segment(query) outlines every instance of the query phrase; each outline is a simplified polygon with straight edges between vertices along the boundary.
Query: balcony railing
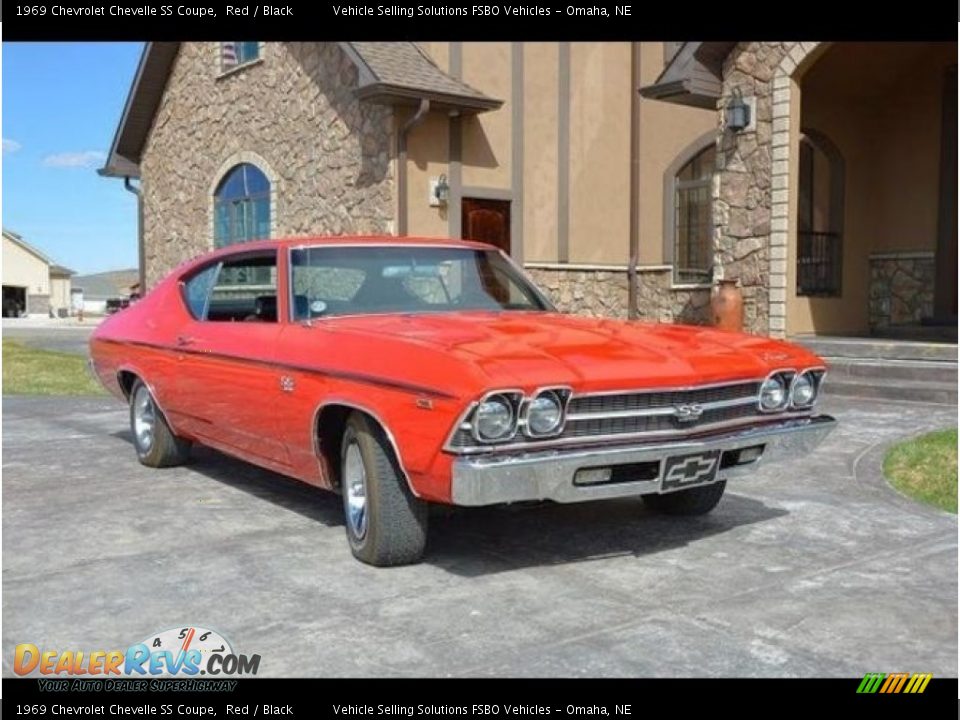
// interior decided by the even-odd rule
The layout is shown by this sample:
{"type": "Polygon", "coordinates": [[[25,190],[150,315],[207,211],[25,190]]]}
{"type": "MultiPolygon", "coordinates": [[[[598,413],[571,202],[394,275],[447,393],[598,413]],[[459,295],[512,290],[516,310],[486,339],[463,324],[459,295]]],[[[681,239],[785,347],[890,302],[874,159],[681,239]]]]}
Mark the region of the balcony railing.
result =
{"type": "Polygon", "coordinates": [[[798,235],[797,276],[797,295],[804,296],[836,297],[841,295],[842,262],[842,236],[838,233],[800,231],[798,235]]]}

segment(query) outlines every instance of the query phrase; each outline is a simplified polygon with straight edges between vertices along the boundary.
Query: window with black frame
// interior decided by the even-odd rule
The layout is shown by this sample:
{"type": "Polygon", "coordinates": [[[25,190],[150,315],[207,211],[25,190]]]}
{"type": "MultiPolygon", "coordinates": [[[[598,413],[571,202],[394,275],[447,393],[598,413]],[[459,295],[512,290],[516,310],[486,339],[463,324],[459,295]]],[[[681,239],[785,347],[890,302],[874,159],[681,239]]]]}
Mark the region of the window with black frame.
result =
{"type": "Polygon", "coordinates": [[[715,165],[715,147],[712,143],[688,161],[677,173],[674,184],[674,280],[678,283],[702,284],[711,282],[713,257],[712,181],[715,165]]]}

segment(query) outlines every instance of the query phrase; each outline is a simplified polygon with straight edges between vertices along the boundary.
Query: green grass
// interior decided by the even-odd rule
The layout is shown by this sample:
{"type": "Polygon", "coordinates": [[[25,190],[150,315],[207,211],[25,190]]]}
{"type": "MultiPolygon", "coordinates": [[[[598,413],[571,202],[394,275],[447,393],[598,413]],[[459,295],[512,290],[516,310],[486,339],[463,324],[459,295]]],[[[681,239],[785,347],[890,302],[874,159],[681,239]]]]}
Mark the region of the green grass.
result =
{"type": "Polygon", "coordinates": [[[958,433],[957,428],[931,433],[897,445],[889,450],[884,461],[884,473],[893,486],[910,497],[956,514],[958,505],[958,455],[957,451],[958,433]]]}
{"type": "Polygon", "coordinates": [[[88,374],[86,367],[86,358],[80,355],[36,349],[11,340],[4,339],[2,343],[2,393],[7,394],[55,395],[82,395],[101,394],[105,392],[101,385],[88,374]]]}

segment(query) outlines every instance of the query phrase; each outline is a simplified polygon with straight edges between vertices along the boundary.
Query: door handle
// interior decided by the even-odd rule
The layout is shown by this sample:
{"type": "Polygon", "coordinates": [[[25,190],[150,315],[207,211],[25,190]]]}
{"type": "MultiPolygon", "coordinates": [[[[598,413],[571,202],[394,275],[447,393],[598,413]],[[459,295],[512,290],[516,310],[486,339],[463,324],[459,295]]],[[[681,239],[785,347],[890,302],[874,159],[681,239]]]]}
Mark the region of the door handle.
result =
{"type": "Polygon", "coordinates": [[[183,347],[191,345],[196,342],[196,338],[181,335],[176,338],[176,343],[178,347],[183,347]]]}

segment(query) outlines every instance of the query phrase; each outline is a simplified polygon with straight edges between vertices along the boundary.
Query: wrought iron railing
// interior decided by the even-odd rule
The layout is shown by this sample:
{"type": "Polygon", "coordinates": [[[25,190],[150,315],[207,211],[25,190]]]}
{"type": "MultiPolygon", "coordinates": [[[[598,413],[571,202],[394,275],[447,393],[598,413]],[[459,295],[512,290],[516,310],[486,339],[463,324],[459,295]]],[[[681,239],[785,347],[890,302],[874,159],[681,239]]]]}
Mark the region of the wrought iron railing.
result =
{"type": "Polygon", "coordinates": [[[842,261],[842,236],[838,233],[800,231],[798,235],[797,276],[797,294],[803,296],[835,297],[841,295],[842,261]]]}

